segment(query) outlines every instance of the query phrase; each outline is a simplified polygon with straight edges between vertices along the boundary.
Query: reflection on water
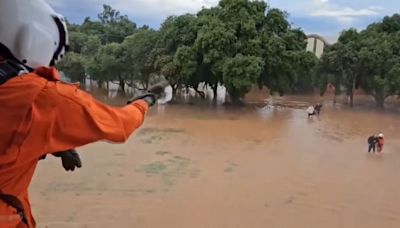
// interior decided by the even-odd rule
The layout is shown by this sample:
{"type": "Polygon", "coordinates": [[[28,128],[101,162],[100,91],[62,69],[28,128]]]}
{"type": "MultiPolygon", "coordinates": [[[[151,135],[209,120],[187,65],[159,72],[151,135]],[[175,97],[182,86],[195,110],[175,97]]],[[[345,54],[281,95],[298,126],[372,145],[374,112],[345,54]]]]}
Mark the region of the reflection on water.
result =
{"type": "MultiPolygon", "coordinates": [[[[279,227],[298,228],[321,227],[327,228],[348,227],[379,228],[400,228],[400,199],[398,174],[400,170],[399,116],[395,114],[359,110],[355,111],[325,103],[321,116],[308,119],[304,107],[319,101],[320,97],[291,97],[275,98],[266,104],[259,104],[240,107],[199,105],[161,105],[152,109],[144,125],[126,144],[120,145],[97,143],[80,149],[85,167],[72,175],[66,175],[58,161],[50,159],[41,162],[38,172],[33,182],[32,193],[34,212],[41,227],[164,227],[168,228],[241,227],[279,227]],[[367,154],[367,136],[383,131],[386,137],[384,153],[380,155],[367,154]]],[[[115,104],[124,104],[125,96],[116,95],[106,101],[115,104]]],[[[106,95],[92,91],[103,100],[106,95]]]]}

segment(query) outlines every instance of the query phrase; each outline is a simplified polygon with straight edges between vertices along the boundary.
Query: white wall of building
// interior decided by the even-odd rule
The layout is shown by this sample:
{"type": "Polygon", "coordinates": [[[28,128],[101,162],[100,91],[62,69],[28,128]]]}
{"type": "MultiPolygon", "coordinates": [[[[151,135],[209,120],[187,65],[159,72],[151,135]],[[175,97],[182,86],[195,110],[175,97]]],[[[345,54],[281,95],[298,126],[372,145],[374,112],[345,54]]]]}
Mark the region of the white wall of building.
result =
{"type": "Polygon", "coordinates": [[[319,58],[322,56],[326,43],[321,39],[318,39],[320,38],[313,36],[311,36],[307,38],[307,45],[306,50],[309,51],[313,53],[319,58]]]}
{"type": "Polygon", "coordinates": [[[321,40],[317,39],[317,46],[315,55],[319,58],[322,56],[324,49],[325,45],[321,40]]]}

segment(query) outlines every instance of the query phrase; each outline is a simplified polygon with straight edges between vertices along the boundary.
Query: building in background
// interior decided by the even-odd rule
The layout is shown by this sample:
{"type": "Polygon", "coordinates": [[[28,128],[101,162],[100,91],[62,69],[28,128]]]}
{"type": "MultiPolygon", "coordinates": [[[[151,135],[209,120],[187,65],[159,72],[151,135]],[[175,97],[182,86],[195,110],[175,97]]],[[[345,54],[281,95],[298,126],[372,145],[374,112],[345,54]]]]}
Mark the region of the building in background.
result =
{"type": "Polygon", "coordinates": [[[311,35],[307,35],[307,46],[306,50],[311,52],[314,53],[319,59],[322,55],[325,47],[330,45],[324,38],[318,35],[314,34],[309,34],[311,35]]]}

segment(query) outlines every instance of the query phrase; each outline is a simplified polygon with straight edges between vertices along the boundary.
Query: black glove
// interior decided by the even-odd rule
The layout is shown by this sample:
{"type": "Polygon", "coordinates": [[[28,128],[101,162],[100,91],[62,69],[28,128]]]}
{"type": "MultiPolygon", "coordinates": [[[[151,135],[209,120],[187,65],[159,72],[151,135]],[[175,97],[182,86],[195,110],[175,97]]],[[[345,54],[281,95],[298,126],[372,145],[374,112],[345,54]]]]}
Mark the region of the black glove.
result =
{"type": "Polygon", "coordinates": [[[165,88],[170,84],[166,81],[162,81],[162,82],[156,84],[152,86],[148,89],[147,93],[137,96],[128,100],[127,104],[129,104],[137,100],[143,100],[149,104],[150,106],[154,105],[159,98],[163,96],[165,88]]]}
{"type": "Polygon", "coordinates": [[[79,155],[74,148],[71,150],[60,152],[54,153],[52,154],[56,157],[61,157],[62,163],[63,166],[66,171],[74,171],[75,169],[75,167],[80,168],[82,167],[82,164],[79,155]]]}
{"type": "Polygon", "coordinates": [[[165,89],[169,84],[168,81],[164,81],[160,82],[154,85],[149,88],[148,92],[154,94],[156,97],[158,99],[163,96],[165,89]]]}
{"type": "Polygon", "coordinates": [[[143,100],[150,106],[154,105],[156,103],[157,99],[155,95],[151,93],[145,93],[147,94],[140,95],[132,98],[128,100],[127,104],[129,104],[135,101],[139,100],[143,100]]]}

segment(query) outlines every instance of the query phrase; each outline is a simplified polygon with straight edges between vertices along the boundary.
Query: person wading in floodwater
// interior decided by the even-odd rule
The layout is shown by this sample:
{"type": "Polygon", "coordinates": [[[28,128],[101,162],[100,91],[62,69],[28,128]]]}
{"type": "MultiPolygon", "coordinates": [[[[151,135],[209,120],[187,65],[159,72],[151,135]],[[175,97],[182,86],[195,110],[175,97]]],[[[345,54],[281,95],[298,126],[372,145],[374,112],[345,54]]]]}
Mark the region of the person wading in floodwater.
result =
{"type": "Polygon", "coordinates": [[[377,136],[373,135],[369,137],[368,140],[368,153],[370,153],[372,151],[374,154],[376,150],[376,144],[378,143],[378,139],[377,136]]]}
{"type": "Polygon", "coordinates": [[[314,106],[309,106],[306,111],[308,115],[308,118],[310,118],[316,114],[315,111],[315,110],[314,106]]]}
{"type": "Polygon", "coordinates": [[[81,165],[78,153],[73,149],[96,141],[103,140],[119,143],[125,142],[132,133],[142,125],[148,108],[156,102],[163,92],[167,83],[162,83],[152,87],[147,93],[130,100],[126,106],[117,108],[111,107],[96,100],[90,95],[79,89],[77,85],[61,82],[58,73],[54,66],[63,56],[68,47],[68,32],[63,17],[55,13],[51,7],[43,0],[0,0],[0,140],[0,228],[34,228],[36,224],[31,212],[28,194],[28,188],[39,160],[44,158],[46,154],[53,154],[61,159],[65,170],[73,170],[81,165]]]}
{"type": "Polygon", "coordinates": [[[377,152],[383,152],[384,140],[384,136],[381,132],[378,136],[377,143],[377,152]]]}
{"type": "Polygon", "coordinates": [[[315,114],[319,116],[322,110],[323,105],[320,103],[318,103],[318,104],[314,106],[315,114]]]}

